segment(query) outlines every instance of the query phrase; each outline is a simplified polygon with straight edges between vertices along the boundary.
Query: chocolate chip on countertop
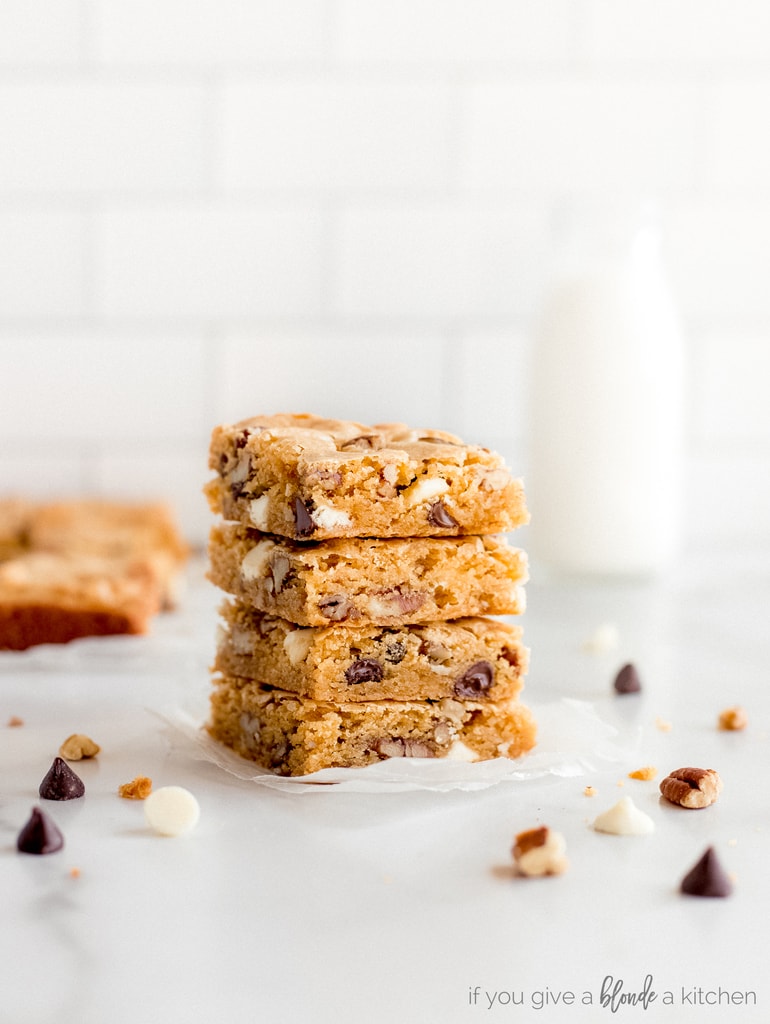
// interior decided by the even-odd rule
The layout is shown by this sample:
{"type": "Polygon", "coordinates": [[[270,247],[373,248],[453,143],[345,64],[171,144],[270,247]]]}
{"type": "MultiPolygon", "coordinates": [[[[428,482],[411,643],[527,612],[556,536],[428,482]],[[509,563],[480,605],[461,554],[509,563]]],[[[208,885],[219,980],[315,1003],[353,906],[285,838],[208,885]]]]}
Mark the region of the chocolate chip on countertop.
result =
{"type": "Polygon", "coordinates": [[[444,504],[439,500],[429,506],[427,514],[428,521],[440,528],[454,528],[458,526],[457,522],[449,512],[444,504]]]}
{"type": "Polygon", "coordinates": [[[475,698],[486,696],[493,683],[494,673],[492,665],[486,661],[479,661],[468,668],[464,674],[455,682],[454,691],[458,697],[475,698]]]}
{"type": "Polygon", "coordinates": [[[359,659],[351,664],[345,672],[345,677],[346,681],[349,685],[353,685],[368,682],[379,682],[383,677],[383,667],[376,659],[359,659]]]}
{"type": "Polygon", "coordinates": [[[85,787],[83,782],[69,766],[63,758],[56,756],[51,767],[43,779],[39,787],[39,794],[41,798],[51,800],[69,800],[78,798],[83,796],[85,792],[85,787]]]}
{"type": "Polygon", "coordinates": [[[630,663],[625,665],[618,671],[613,684],[614,690],[619,694],[628,694],[640,692],[642,688],[640,678],[634,665],[630,663]]]}
{"type": "Polygon", "coordinates": [[[708,847],[703,855],[681,882],[681,892],[695,896],[721,898],[729,896],[733,890],[733,885],[720,863],[713,847],[708,847]]]}
{"type": "Polygon", "coordinates": [[[295,497],[293,504],[294,509],[295,529],[297,537],[302,538],[311,536],[316,531],[316,525],[313,521],[304,502],[299,497],[295,497]]]}
{"type": "Polygon", "coordinates": [[[38,808],[33,808],[29,819],[17,837],[17,849],[21,852],[41,855],[56,852],[64,847],[64,839],[62,834],[51,818],[38,808]]]}

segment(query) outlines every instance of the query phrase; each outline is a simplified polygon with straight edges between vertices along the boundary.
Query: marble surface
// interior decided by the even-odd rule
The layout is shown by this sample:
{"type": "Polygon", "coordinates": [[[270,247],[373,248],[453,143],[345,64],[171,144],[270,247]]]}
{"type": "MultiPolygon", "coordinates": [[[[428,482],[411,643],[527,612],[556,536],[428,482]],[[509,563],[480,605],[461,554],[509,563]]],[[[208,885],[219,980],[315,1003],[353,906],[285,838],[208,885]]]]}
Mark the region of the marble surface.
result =
{"type": "Polygon", "coordinates": [[[535,580],[524,622],[533,660],[526,695],[534,708],[567,699],[586,703],[612,731],[620,748],[617,757],[570,775],[547,774],[467,792],[272,789],[242,780],[203,758],[191,738],[168,728],[167,718],[180,708],[204,715],[218,598],[196,569],[181,610],[160,620],[151,638],[97,640],[0,657],[0,1019],[9,1024],[144,1024],[150,1022],[287,1021],[351,1022],[596,1021],[614,1016],[601,991],[614,990],[619,1019],[759,1022],[770,1014],[767,968],[770,831],[769,767],[770,553],[694,560],[658,584],[535,580]],[[61,741],[72,732],[88,732],[103,747],[98,759],[74,765],[87,786],[83,800],[45,805],[67,839],[63,851],[43,858],[19,854],[14,843],[61,741]],[[117,786],[139,774],[189,788],[201,802],[201,822],[187,837],[161,838],[146,830],[141,804],[117,798],[117,786]],[[510,849],[514,833],[544,823],[564,833],[571,867],[560,878],[524,879],[512,875],[510,849]],[[669,771],[687,765],[717,768],[725,783],[719,803],[703,811],[683,811],[660,801],[657,781],[669,771]],[[700,900],[678,894],[680,878],[712,843],[736,884],[727,900],[700,900]],[[657,824],[651,837],[616,837],[593,832],[589,822],[625,794],[657,824]],[[620,699],[610,691],[613,673],[627,659],[638,664],[644,693],[620,699]],[[740,702],[751,719],[744,733],[717,731],[718,711],[740,702]],[[589,654],[582,644],[604,622],[617,627],[619,647],[589,654]],[[648,763],[659,768],[656,782],[631,781],[626,773],[648,763]],[[23,718],[24,726],[7,727],[11,715],[23,718]]]}

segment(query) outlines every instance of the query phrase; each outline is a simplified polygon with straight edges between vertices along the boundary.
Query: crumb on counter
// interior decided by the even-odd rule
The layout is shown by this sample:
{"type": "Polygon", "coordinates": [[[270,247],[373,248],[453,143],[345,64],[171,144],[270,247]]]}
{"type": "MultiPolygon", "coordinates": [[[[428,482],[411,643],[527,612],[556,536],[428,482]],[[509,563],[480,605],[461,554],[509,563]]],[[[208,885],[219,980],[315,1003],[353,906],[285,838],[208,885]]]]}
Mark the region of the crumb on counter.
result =
{"type": "Polygon", "coordinates": [[[597,791],[594,786],[588,785],[583,790],[584,796],[588,797],[592,797],[596,795],[597,791]]]}
{"type": "Polygon", "coordinates": [[[723,731],[739,731],[744,729],[748,723],[748,718],[745,709],[739,706],[733,706],[720,712],[718,719],[718,728],[723,731]]]}
{"type": "Polygon", "coordinates": [[[118,794],[121,798],[133,800],[144,800],[149,796],[152,790],[152,782],[151,778],[144,776],[137,776],[130,782],[120,785],[118,789],[118,794]]]}
{"type": "Polygon", "coordinates": [[[16,728],[24,726],[24,720],[18,716],[13,715],[8,719],[7,726],[10,728],[16,728]]]}
{"type": "Polygon", "coordinates": [[[658,715],[655,719],[655,726],[659,731],[664,732],[670,732],[673,727],[672,723],[668,720],[658,715]]]}
{"type": "Polygon", "coordinates": [[[628,773],[628,777],[633,779],[645,781],[651,780],[655,778],[657,774],[657,768],[653,766],[649,765],[635,770],[628,773]]]}

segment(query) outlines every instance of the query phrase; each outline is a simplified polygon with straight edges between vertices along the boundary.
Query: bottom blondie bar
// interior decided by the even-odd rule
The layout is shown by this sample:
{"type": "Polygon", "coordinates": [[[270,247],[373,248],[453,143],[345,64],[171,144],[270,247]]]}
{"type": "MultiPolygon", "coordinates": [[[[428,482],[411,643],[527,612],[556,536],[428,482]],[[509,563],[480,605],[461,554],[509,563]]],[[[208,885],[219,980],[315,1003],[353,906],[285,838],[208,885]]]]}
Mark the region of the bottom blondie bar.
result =
{"type": "Polygon", "coordinates": [[[514,699],[500,702],[458,700],[450,697],[432,701],[382,700],[340,704],[312,700],[239,677],[222,675],[215,677],[208,730],[212,737],[242,756],[282,775],[304,775],[324,768],[363,766],[392,757],[453,758],[469,761],[486,760],[502,756],[514,758],[534,747],[537,726],[529,709],[514,699]]]}

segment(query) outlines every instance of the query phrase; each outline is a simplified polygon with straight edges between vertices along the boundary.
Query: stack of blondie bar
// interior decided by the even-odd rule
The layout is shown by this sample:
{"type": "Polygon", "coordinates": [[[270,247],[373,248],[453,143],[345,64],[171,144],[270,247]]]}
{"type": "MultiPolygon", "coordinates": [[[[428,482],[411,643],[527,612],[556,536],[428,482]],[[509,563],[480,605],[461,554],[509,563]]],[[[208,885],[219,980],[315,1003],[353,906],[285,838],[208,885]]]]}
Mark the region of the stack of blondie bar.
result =
{"type": "Polygon", "coordinates": [[[210,579],[231,596],[224,604],[214,671],[209,733],[229,748],[283,775],[301,775],[328,767],[359,766],[394,757],[455,758],[469,761],[519,755],[534,745],[535,725],[530,712],[518,699],[527,665],[520,628],[486,616],[515,614],[523,610],[526,556],[499,535],[528,521],[522,487],[496,454],[440,431],[413,431],[397,423],[374,426],[288,414],[246,420],[214,429],[209,460],[216,477],[205,488],[212,510],[220,515],[209,537],[210,579]]]}

